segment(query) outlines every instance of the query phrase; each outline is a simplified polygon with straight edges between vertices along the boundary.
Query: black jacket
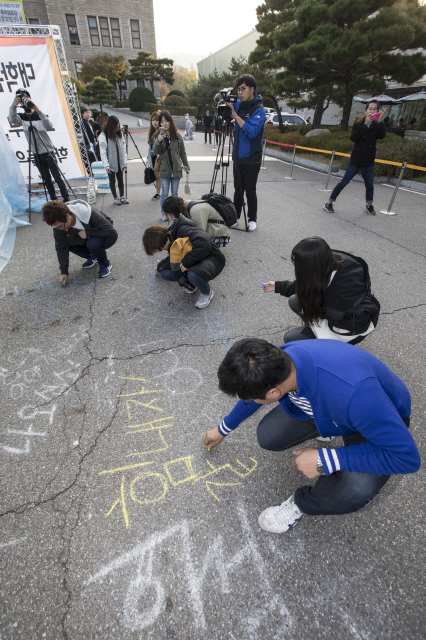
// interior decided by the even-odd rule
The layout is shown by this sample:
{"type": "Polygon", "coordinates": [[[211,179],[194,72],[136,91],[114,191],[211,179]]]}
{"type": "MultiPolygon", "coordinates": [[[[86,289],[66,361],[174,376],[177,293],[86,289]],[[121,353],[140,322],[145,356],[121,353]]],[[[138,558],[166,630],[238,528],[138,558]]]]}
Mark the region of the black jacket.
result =
{"type": "MultiPolygon", "coordinates": [[[[334,253],[339,254],[343,260],[330,284],[327,288],[324,301],[324,316],[327,320],[330,328],[336,327],[357,335],[366,332],[371,322],[377,326],[380,309],[380,302],[371,294],[370,281],[367,264],[361,259],[341,251],[333,250],[334,253]],[[353,308],[356,304],[356,317],[354,317],[353,308]]],[[[275,292],[288,298],[296,292],[296,281],[282,281],[275,283],[275,292]]]]}
{"type": "MultiPolygon", "coordinates": [[[[62,230],[54,227],[53,232],[55,243],[55,248],[57,253],[61,274],[68,275],[69,261],[69,246],[81,245],[85,245],[86,241],[78,235],[78,229],[72,228],[68,230],[62,230]]],[[[117,232],[107,219],[97,210],[92,207],[92,209],[88,225],[81,221],[81,223],[85,230],[87,238],[94,236],[117,239],[118,235],[117,232]]]]}
{"type": "Polygon", "coordinates": [[[90,148],[90,143],[94,144],[95,143],[95,139],[93,131],[91,126],[89,122],[86,118],[82,118],[82,132],[86,148],[90,148]]]}
{"type": "Polygon", "coordinates": [[[203,119],[204,128],[207,129],[209,129],[212,125],[213,122],[213,118],[210,114],[209,116],[205,115],[203,119]]]}
{"type": "MultiPolygon", "coordinates": [[[[220,274],[225,265],[225,256],[206,233],[197,227],[194,222],[181,214],[179,218],[175,219],[170,228],[171,244],[177,239],[188,237],[192,245],[192,250],[186,254],[182,261],[183,266],[188,270],[194,271],[197,275],[207,281],[212,280],[220,274]]],[[[169,258],[168,256],[158,263],[156,270],[171,269],[169,258]]]]}
{"type": "Polygon", "coordinates": [[[362,167],[366,167],[373,166],[376,153],[376,143],[377,139],[383,139],[386,135],[386,130],[383,123],[374,122],[368,127],[365,123],[365,117],[360,122],[356,122],[352,128],[350,139],[355,142],[349,162],[350,165],[354,165],[362,167]]]}

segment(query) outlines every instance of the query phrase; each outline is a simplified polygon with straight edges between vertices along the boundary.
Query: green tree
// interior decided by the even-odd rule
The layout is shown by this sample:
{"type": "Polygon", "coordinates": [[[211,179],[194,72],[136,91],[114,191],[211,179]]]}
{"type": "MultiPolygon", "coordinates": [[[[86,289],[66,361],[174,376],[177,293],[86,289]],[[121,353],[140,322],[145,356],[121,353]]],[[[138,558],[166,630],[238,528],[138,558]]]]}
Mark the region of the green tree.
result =
{"type": "Polygon", "coordinates": [[[342,130],[347,130],[353,97],[360,91],[380,92],[386,88],[386,81],[394,80],[409,84],[419,79],[426,71],[426,59],[422,52],[407,53],[408,50],[423,47],[426,41],[426,8],[417,0],[310,0],[267,0],[257,11],[259,22],[256,28],[261,33],[256,50],[250,56],[250,62],[258,62],[262,69],[285,69],[276,73],[274,84],[275,91],[300,100],[300,91],[312,92],[311,101],[316,100],[317,111],[322,113],[328,100],[332,99],[343,108],[342,117],[342,130]]]}
{"type": "Polygon", "coordinates": [[[70,72],[70,77],[72,82],[75,87],[77,94],[77,95],[80,100],[81,93],[84,88],[85,85],[71,73],[70,72]]]}
{"type": "Polygon", "coordinates": [[[102,108],[104,104],[114,104],[116,101],[116,95],[113,87],[107,79],[100,77],[95,77],[92,82],[87,84],[81,92],[81,97],[89,104],[99,104],[100,106],[101,115],[103,115],[102,108]]]}
{"type": "Polygon", "coordinates": [[[130,72],[127,76],[127,79],[141,81],[148,81],[151,87],[151,91],[154,92],[154,82],[158,82],[163,81],[170,85],[174,84],[173,65],[173,60],[168,58],[158,59],[152,57],[151,53],[144,51],[139,51],[136,58],[129,59],[130,68],[130,72]]]}

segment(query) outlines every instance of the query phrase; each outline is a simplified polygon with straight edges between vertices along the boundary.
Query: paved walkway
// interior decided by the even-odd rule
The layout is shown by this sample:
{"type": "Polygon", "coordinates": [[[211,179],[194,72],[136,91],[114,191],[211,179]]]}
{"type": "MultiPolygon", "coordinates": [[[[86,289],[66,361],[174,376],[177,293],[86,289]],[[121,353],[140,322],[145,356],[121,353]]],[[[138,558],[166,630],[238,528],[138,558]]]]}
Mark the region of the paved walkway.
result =
{"type": "MultiPolygon", "coordinates": [[[[0,632],[2,638],[137,640],[324,640],[425,640],[424,521],[425,472],[393,478],[366,508],[347,517],[305,517],[290,533],[280,536],[264,533],[257,525],[257,514],[268,505],[280,502],[306,481],[290,464],[291,452],[272,454],[258,448],[255,429],[265,407],[214,450],[206,452],[201,444],[206,430],[217,425],[234,404],[217,389],[217,368],[230,344],[244,336],[260,336],[280,345],[284,332],[296,323],[283,298],[261,293],[260,281],[292,278],[291,249],[302,237],[320,234],[332,246],[363,256],[369,263],[374,291],[383,306],[379,326],[361,345],[389,365],[407,384],[413,397],[412,432],[424,457],[425,375],[425,196],[402,191],[395,200],[396,217],[365,215],[363,186],[351,183],[339,197],[334,216],[322,211],[324,175],[294,167],[294,181],[285,180],[290,165],[267,161],[259,179],[259,221],[256,233],[233,231],[225,269],[212,285],[216,296],[206,310],[195,309],[193,296],[153,275],[158,257],[146,257],[140,243],[144,227],[160,223],[159,203],[150,201],[155,189],[143,185],[142,163],[129,164],[128,206],[115,207],[107,196],[104,205],[120,235],[117,244],[108,252],[114,268],[108,279],[96,280],[97,269],[82,271],[79,258],[71,256],[69,285],[61,287],[51,231],[35,213],[33,227],[18,230],[14,254],[0,276],[2,320],[0,331],[1,425],[1,527],[0,540],[2,609],[0,632]]],[[[191,165],[192,199],[209,192],[215,154],[198,133],[187,147],[191,165]]],[[[391,190],[378,184],[375,199],[376,209],[388,207],[391,190]]],[[[146,152],[146,132],[134,135],[142,154],[146,152]]]]}

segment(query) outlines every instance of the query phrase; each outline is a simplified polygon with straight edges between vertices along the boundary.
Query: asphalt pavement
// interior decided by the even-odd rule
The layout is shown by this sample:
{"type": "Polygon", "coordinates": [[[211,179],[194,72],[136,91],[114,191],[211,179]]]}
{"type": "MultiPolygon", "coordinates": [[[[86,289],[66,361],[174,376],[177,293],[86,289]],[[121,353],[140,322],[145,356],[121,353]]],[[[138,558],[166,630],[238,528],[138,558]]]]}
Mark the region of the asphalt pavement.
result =
{"type": "MultiPolygon", "coordinates": [[[[360,346],[384,361],[409,386],[413,402],[411,429],[423,457],[425,453],[425,261],[426,195],[400,190],[393,206],[398,216],[366,215],[363,184],[350,183],[338,198],[333,215],[323,211],[325,175],[297,167],[289,181],[290,165],[268,158],[258,184],[259,213],[257,231],[233,230],[225,269],[213,283],[214,299],[204,311],[194,308],[196,296],[153,275],[158,256],[146,257],[140,241],[145,227],[160,223],[160,203],[151,201],[155,188],[143,185],[143,164],[129,143],[128,205],[114,206],[111,195],[97,202],[113,220],[120,239],[108,252],[113,268],[109,278],[97,280],[97,269],[81,270],[82,260],[71,254],[69,284],[62,288],[51,229],[34,213],[32,227],[18,229],[13,257],[0,275],[1,321],[1,426],[0,639],[205,640],[419,640],[425,638],[425,472],[393,477],[375,499],[359,512],[344,516],[304,517],[291,532],[277,536],[260,530],[256,516],[266,507],[280,502],[307,481],[290,463],[292,452],[272,453],[259,449],[255,427],[267,408],[263,408],[210,453],[202,445],[205,431],[218,425],[234,404],[218,390],[216,370],[228,348],[238,339],[257,335],[280,346],[284,332],[298,323],[283,297],[261,293],[261,281],[292,278],[291,249],[302,238],[319,234],[333,247],[362,256],[369,264],[373,290],[383,306],[378,327],[360,346]]],[[[191,196],[195,199],[210,191],[215,153],[200,132],[186,146],[191,168],[191,196]]],[[[375,209],[387,209],[392,193],[391,187],[376,185],[375,209]]],[[[142,154],[146,152],[146,133],[134,128],[133,136],[142,154]]]]}

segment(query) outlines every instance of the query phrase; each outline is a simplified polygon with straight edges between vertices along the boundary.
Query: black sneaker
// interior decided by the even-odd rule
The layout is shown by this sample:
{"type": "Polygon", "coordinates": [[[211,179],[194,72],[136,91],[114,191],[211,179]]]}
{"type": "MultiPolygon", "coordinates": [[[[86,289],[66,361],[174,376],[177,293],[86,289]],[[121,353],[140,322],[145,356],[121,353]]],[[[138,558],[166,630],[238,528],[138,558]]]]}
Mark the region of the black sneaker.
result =
{"type": "Polygon", "coordinates": [[[323,209],[330,213],[334,213],[333,203],[327,202],[323,207],[323,209]]]}
{"type": "Polygon", "coordinates": [[[94,256],[92,255],[83,263],[82,268],[86,269],[91,268],[98,262],[97,258],[94,256]]]}
{"type": "Polygon", "coordinates": [[[372,215],[376,215],[376,212],[372,203],[368,204],[366,204],[366,209],[368,214],[372,215]]]}

